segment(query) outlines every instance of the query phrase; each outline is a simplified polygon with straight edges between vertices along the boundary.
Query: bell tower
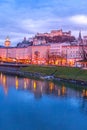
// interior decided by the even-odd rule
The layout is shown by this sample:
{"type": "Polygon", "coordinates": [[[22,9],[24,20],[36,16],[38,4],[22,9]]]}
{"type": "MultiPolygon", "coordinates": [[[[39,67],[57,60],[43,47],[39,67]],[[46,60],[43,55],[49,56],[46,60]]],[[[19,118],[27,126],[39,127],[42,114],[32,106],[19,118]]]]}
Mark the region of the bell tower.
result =
{"type": "Polygon", "coordinates": [[[7,35],[4,45],[6,46],[4,47],[9,47],[11,44],[11,42],[8,36],[7,35]]]}

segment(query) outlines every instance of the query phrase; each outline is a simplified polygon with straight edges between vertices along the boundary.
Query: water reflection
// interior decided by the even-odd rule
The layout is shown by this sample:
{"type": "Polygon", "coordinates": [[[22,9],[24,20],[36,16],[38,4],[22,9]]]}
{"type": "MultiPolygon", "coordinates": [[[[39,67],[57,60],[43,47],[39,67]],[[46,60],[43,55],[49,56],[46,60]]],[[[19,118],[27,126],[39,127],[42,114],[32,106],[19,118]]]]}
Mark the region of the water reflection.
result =
{"type": "Polygon", "coordinates": [[[82,92],[82,96],[85,98],[87,98],[87,90],[85,89],[83,89],[82,92]]]}
{"type": "Polygon", "coordinates": [[[80,91],[76,91],[72,89],[68,88],[63,84],[62,85],[54,84],[53,82],[39,81],[26,78],[20,78],[16,76],[15,77],[13,76],[7,76],[1,73],[0,74],[0,85],[3,86],[4,92],[7,95],[10,88],[11,87],[15,87],[16,90],[29,90],[29,91],[34,93],[35,97],[41,98],[43,94],[49,94],[53,96],[64,96],[68,97],[66,96],[73,97],[71,96],[76,97],[80,97],[87,98],[87,90],[83,89],[80,93],[80,91]]]}
{"type": "MultiPolygon", "coordinates": [[[[76,90],[69,87],[67,87],[71,84],[69,84],[66,86],[63,82],[62,84],[60,83],[56,84],[52,82],[42,81],[34,80],[26,78],[22,78],[15,76],[10,76],[0,73],[0,93],[1,91],[0,102],[1,105],[0,110],[0,121],[4,120],[2,119],[5,119],[5,122],[11,122],[12,124],[13,126],[12,125],[13,130],[15,130],[14,125],[14,123],[16,127],[16,125],[15,121],[17,120],[20,122],[20,126],[19,128],[28,130],[30,127],[29,122],[34,122],[32,125],[32,130],[35,125],[35,129],[36,130],[37,124],[38,126],[37,130],[43,128],[43,130],[45,129],[48,130],[53,130],[53,129],[57,130],[58,126],[60,130],[70,130],[79,129],[81,124],[82,129],[86,128],[87,130],[87,125],[86,121],[87,117],[87,91],[86,89],[78,90],[76,88],[76,90]],[[23,122],[21,124],[21,120],[20,116],[23,116],[24,118],[23,122]],[[79,124],[79,125],[76,125],[76,121],[79,124]],[[2,91],[3,89],[4,93],[3,95],[2,91]],[[64,125],[64,127],[62,128],[60,127],[64,125]],[[47,126],[47,128],[48,129],[42,127],[44,127],[47,126]],[[12,122],[10,121],[13,121],[13,124],[12,122]],[[86,114],[83,113],[85,112],[86,114]],[[24,123],[24,128],[23,126],[24,123]],[[9,115],[8,113],[9,111],[9,115]],[[3,115],[4,113],[4,117],[3,115]],[[6,117],[7,115],[7,119],[6,117]],[[62,121],[63,119],[63,123],[62,121]],[[44,121],[44,125],[43,123],[44,121]],[[27,122],[27,126],[26,124],[27,122]],[[55,125],[55,129],[54,127],[55,125]],[[72,125],[72,129],[71,128],[72,125]]],[[[5,125],[2,126],[5,127],[5,125]]],[[[4,129],[5,128],[1,129],[4,130],[4,129]]],[[[9,128],[8,128],[9,130],[11,129],[9,128]]]]}

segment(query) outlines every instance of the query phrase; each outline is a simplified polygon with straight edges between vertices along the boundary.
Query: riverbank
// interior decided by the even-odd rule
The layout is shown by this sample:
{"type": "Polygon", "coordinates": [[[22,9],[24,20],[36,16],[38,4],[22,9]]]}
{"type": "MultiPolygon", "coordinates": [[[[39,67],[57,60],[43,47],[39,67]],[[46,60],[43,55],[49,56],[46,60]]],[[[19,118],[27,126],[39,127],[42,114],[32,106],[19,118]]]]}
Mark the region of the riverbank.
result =
{"type": "Polygon", "coordinates": [[[87,70],[84,70],[80,68],[66,67],[52,66],[39,66],[34,65],[24,68],[20,69],[24,72],[26,72],[38,74],[44,77],[47,76],[52,76],[54,77],[53,80],[56,80],[61,81],[59,80],[64,81],[71,82],[80,84],[87,85],[87,70]]]}
{"type": "Polygon", "coordinates": [[[49,80],[60,81],[71,82],[76,84],[87,85],[87,70],[83,70],[79,68],[65,67],[48,66],[41,66],[31,65],[28,67],[19,67],[21,68],[15,67],[0,67],[0,71],[4,73],[8,73],[8,74],[21,76],[26,77],[41,79],[45,79],[49,80]],[[49,75],[49,79],[48,77],[49,75]]]}

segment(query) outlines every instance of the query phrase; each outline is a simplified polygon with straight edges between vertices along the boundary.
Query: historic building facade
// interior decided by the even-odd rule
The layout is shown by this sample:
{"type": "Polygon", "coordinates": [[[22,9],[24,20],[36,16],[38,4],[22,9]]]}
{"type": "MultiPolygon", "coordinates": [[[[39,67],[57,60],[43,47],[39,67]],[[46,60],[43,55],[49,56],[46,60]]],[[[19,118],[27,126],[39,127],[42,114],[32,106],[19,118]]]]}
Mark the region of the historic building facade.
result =
{"type": "Polygon", "coordinates": [[[78,44],[78,42],[76,45],[72,45],[69,43],[51,43],[47,44],[33,45],[25,47],[9,47],[11,43],[9,39],[7,38],[5,42],[5,47],[1,47],[0,50],[0,61],[7,62],[15,62],[31,64],[49,64],[53,65],[68,66],[78,66],[79,64],[78,60],[79,61],[80,61],[84,55],[84,51],[87,52],[87,46],[85,45],[84,49],[83,46],[78,44]]]}
{"type": "Polygon", "coordinates": [[[50,46],[48,45],[42,45],[44,46],[40,45],[41,46],[37,45],[39,46],[30,46],[21,48],[13,47],[8,47],[0,48],[0,59],[1,61],[16,62],[30,63],[35,64],[46,64],[49,50],[50,46]]]}

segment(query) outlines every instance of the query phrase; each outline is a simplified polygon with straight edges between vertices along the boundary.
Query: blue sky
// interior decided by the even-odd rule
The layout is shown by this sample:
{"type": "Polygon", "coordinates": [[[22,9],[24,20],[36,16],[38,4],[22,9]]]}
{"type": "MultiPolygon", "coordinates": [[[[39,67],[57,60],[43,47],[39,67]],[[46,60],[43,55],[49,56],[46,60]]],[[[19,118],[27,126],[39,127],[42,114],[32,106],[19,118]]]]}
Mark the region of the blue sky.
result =
{"type": "Polygon", "coordinates": [[[61,28],[65,31],[72,30],[72,34],[78,36],[79,29],[80,30],[82,30],[82,34],[85,35],[87,35],[87,1],[85,0],[0,0],[0,44],[3,45],[5,39],[8,34],[12,42],[12,45],[16,45],[18,41],[22,41],[23,37],[27,37],[28,38],[32,36],[38,32],[50,32],[50,30],[55,29],[61,29],[61,28]]]}

